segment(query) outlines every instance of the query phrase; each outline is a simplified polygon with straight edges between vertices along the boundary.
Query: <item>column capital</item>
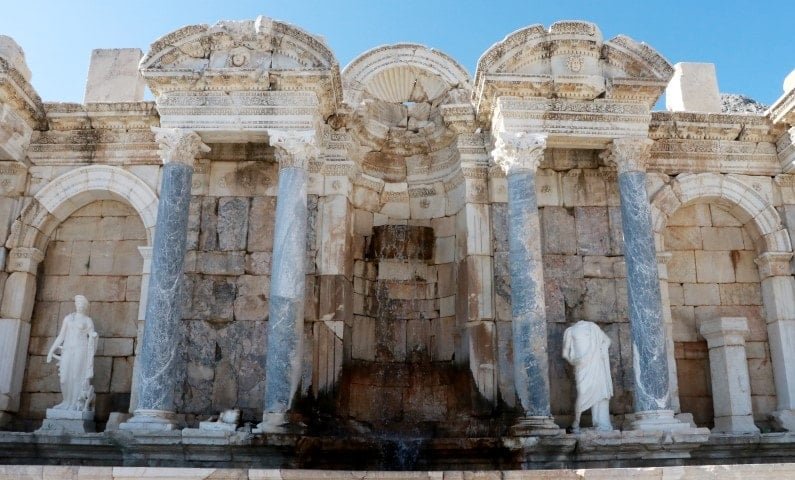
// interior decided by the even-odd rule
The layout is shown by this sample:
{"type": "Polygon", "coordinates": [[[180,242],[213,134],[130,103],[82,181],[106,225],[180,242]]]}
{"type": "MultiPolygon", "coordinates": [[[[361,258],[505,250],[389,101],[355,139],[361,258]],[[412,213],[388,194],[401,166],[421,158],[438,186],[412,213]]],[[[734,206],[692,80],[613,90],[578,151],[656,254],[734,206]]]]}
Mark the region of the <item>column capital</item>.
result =
{"type": "Polygon", "coordinates": [[[546,146],[547,134],[520,132],[516,133],[508,132],[498,132],[495,147],[491,153],[497,165],[508,175],[523,172],[535,172],[543,159],[546,146]]]}
{"type": "Polygon", "coordinates": [[[195,132],[188,129],[172,128],[152,127],[152,130],[155,134],[155,138],[159,145],[159,152],[164,165],[173,162],[181,163],[193,168],[196,157],[200,152],[209,152],[210,148],[203,143],[199,135],[195,132]]]}
{"type": "Polygon", "coordinates": [[[723,346],[740,345],[744,345],[745,339],[749,333],[749,329],[746,317],[718,317],[702,321],[699,332],[707,341],[709,348],[715,348],[723,346]]]}
{"type": "Polygon", "coordinates": [[[790,261],[794,254],[790,252],[764,252],[755,259],[755,262],[759,268],[759,274],[762,280],[769,277],[780,276],[788,276],[792,274],[791,270],[790,261]]]}
{"type": "Polygon", "coordinates": [[[603,154],[603,158],[608,165],[615,165],[619,174],[626,172],[645,172],[647,163],[650,157],[650,148],[654,141],[645,137],[627,137],[615,139],[603,154]]]}
{"type": "Polygon", "coordinates": [[[287,130],[270,130],[269,135],[270,145],[275,147],[276,158],[279,163],[279,168],[296,167],[303,169],[307,169],[310,161],[318,157],[319,153],[316,134],[315,130],[301,130],[297,131],[287,130]]]}
{"type": "Polygon", "coordinates": [[[44,253],[39,249],[32,247],[17,247],[10,250],[7,260],[7,270],[11,272],[22,272],[36,274],[38,265],[44,258],[44,253]]]}

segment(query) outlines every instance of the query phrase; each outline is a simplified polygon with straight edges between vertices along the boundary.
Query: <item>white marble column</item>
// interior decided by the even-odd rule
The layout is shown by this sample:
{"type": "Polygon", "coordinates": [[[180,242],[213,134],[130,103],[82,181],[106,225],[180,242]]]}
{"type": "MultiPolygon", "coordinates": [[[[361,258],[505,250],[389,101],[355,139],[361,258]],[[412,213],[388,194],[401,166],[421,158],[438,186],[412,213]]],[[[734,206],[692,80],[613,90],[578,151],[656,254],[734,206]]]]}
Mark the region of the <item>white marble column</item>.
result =
{"type": "Polygon", "coordinates": [[[10,419],[11,414],[18,411],[23,380],[26,364],[31,327],[30,322],[35,300],[36,284],[36,273],[39,263],[45,258],[39,249],[27,247],[17,247],[10,251],[7,261],[7,271],[11,272],[6,281],[0,309],[0,427],[10,419]]]}
{"type": "Polygon", "coordinates": [[[668,430],[689,428],[688,424],[676,420],[671,405],[667,346],[657,260],[649,202],[646,189],[646,165],[652,140],[643,137],[615,139],[607,153],[606,161],[617,166],[624,241],[624,255],[627,271],[627,285],[630,329],[633,349],[633,368],[635,380],[633,429],[648,430],[668,430]]]}
{"type": "Polygon", "coordinates": [[[196,133],[191,130],[154,128],[164,166],[163,168],[157,220],[152,252],[152,260],[143,336],[138,363],[136,386],[137,405],[132,418],[119,427],[125,430],[154,431],[174,429],[174,396],[177,379],[175,375],[177,358],[180,345],[180,324],[182,317],[182,281],[194,160],[198,154],[210,150],[196,133]]]}
{"type": "Polygon", "coordinates": [[[715,426],[713,431],[724,433],[760,433],[754,423],[752,410],[750,381],[745,348],[745,339],[749,332],[746,317],[719,317],[703,321],[700,327],[700,333],[706,339],[708,344],[715,426]]]}
{"type": "Polygon", "coordinates": [[[314,132],[303,131],[299,132],[279,131],[270,133],[270,143],[275,147],[279,168],[279,175],[271,273],[265,369],[265,388],[263,408],[263,420],[256,429],[261,432],[282,432],[288,422],[287,415],[297,391],[301,376],[303,352],[307,219],[307,171],[309,160],[317,156],[314,132]]]}
{"type": "Polygon", "coordinates": [[[546,144],[546,135],[540,134],[512,133],[500,132],[492,154],[495,161],[506,172],[508,185],[508,207],[509,253],[511,286],[514,380],[518,398],[525,415],[510,431],[515,435],[557,435],[563,432],[554,422],[551,415],[549,389],[546,312],[540,226],[535,184],[535,173],[543,157],[546,144]]]}
{"type": "Polygon", "coordinates": [[[772,415],[773,420],[780,427],[795,432],[795,279],[792,275],[791,264],[792,252],[765,252],[756,259],[761,280],[761,286],[767,323],[768,339],[771,355],[777,398],[777,410],[772,415]]]}

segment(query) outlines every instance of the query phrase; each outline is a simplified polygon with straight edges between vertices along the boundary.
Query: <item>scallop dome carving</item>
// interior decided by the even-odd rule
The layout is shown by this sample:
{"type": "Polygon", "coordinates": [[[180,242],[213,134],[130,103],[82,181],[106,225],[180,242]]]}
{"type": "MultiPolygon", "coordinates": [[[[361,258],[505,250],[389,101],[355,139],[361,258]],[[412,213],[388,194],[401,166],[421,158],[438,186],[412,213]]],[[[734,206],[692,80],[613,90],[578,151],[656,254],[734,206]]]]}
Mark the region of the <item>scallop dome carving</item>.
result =
{"type": "Polygon", "coordinates": [[[387,102],[399,103],[406,102],[420,102],[433,101],[448,91],[451,87],[439,77],[413,66],[399,66],[380,71],[367,83],[365,90],[374,97],[387,102]]]}

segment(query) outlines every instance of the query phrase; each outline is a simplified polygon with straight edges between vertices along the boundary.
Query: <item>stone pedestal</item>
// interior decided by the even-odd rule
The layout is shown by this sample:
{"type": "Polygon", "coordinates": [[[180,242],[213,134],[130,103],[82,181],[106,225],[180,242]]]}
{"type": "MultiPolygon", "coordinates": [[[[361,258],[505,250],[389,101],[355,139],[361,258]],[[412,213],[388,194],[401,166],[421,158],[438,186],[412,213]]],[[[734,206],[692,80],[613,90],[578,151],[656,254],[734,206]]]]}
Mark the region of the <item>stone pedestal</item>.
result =
{"type": "Polygon", "coordinates": [[[749,333],[746,317],[721,317],[701,322],[700,333],[708,342],[715,425],[713,431],[724,433],[759,433],[759,429],[754,424],[752,411],[750,382],[745,347],[745,338],[749,333]]]}
{"type": "Polygon", "coordinates": [[[535,173],[543,157],[546,141],[546,135],[501,132],[492,153],[496,162],[502,167],[508,178],[508,212],[512,315],[512,327],[514,378],[517,396],[526,415],[511,430],[514,435],[555,435],[564,433],[553,421],[549,401],[549,388],[546,315],[540,228],[535,183],[535,173]]]}
{"type": "Polygon", "coordinates": [[[652,140],[645,138],[623,138],[614,140],[606,160],[617,166],[624,241],[624,255],[627,271],[627,284],[630,328],[632,341],[635,383],[634,396],[634,418],[631,422],[632,428],[644,430],[672,430],[690,427],[674,418],[674,413],[671,407],[668,360],[659,278],[649,203],[647,195],[645,166],[652,140]]]}
{"type": "Polygon", "coordinates": [[[133,418],[119,427],[123,430],[151,430],[156,431],[174,429],[174,392],[177,379],[175,375],[179,344],[182,296],[181,291],[194,158],[201,151],[210,151],[196,133],[183,129],[155,129],[164,164],[154,242],[143,338],[136,381],[137,391],[137,406],[133,418]]]}
{"type": "Polygon", "coordinates": [[[50,408],[46,410],[46,416],[41,427],[35,432],[40,434],[91,433],[96,431],[94,419],[95,413],[93,410],[86,411],[55,409],[50,408]]]}
{"type": "Polygon", "coordinates": [[[265,389],[263,411],[263,422],[258,425],[258,432],[281,432],[300,381],[303,353],[306,248],[307,212],[307,168],[310,158],[316,156],[313,132],[271,132],[271,144],[276,147],[277,155],[280,164],[269,303],[269,314],[265,371],[265,389]]]}

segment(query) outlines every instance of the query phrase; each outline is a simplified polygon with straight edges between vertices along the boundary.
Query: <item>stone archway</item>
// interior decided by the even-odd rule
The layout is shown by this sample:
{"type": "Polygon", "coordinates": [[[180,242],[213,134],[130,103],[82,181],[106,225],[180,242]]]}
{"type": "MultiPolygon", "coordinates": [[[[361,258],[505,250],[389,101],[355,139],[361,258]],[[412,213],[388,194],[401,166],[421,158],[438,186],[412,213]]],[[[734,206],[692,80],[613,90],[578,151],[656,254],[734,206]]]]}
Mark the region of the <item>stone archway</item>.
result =
{"type": "MultiPolygon", "coordinates": [[[[8,367],[0,369],[0,412],[18,412],[31,332],[31,320],[36,296],[38,267],[42,261],[52,234],[60,224],[77,210],[93,202],[105,200],[114,200],[130,206],[138,216],[145,232],[145,244],[150,245],[153,237],[158,199],[154,191],[144,182],[133,174],[118,167],[104,166],[85,166],[68,172],[54,179],[38,192],[31,203],[14,223],[5,247],[10,250],[6,267],[9,276],[6,282],[0,307],[0,356],[0,364],[8,367]]],[[[142,281],[141,292],[145,293],[146,283],[142,281]]]]}
{"type": "MultiPolygon", "coordinates": [[[[780,318],[781,306],[792,300],[786,293],[786,285],[793,285],[793,279],[786,263],[792,254],[790,239],[775,208],[750,185],[737,176],[711,173],[681,175],[655,193],[652,198],[652,216],[657,248],[661,258],[670,259],[679,247],[667,244],[665,235],[666,229],[678,212],[703,206],[708,214],[722,211],[721,215],[734,218],[731,228],[745,231],[749,237],[746,247],[737,247],[743,252],[727,247],[731,254],[730,266],[737,268],[737,262],[745,264],[746,274],[755,276],[756,287],[748,283],[748,290],[756,290],[756,302],[764,307],[764,312],[759,314],[757,334],[766,337],[772,359],[778,410],[791,410],[792,372],[786,361],[790,333],[784,318],[780,318]]],[[[679,281],[681,267],[678,260],[660,271],[666,272],[664,293],[668,319],[672,319],[670,313],[680,307],[670,305],[678,302],[668,299],[677,297],[676,288],[668,296],[668,279],[679,281]]],[[[732,278],[715,279],[725,290],[744,288],[732,278]]],[[[674,348],[674,335],[671,327],[668,340],[669,350],[674,348]]],[[[695,256],[721,255],[721,252],[709,252],[702,250],[695,256]]],[[[677,371],[671,371],[671,382],[677,384],[677,371]]],[[[668,360],[675,364],[674,353],[670,351],[668,360]]],[[[713,274],[718,275],[720,270],[715,265],[713,274]]],[[[698,285],[705,288],[719,285],[698,285]]],[[[675,316],[686,313],[677,311],[675,316]]],[[[678,384],[672,391],[678,392],[678,384]]],[[[728,237],[719,241],[728,242],[728,237]]]]}

